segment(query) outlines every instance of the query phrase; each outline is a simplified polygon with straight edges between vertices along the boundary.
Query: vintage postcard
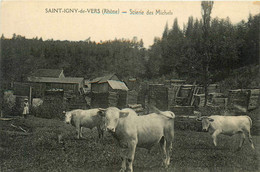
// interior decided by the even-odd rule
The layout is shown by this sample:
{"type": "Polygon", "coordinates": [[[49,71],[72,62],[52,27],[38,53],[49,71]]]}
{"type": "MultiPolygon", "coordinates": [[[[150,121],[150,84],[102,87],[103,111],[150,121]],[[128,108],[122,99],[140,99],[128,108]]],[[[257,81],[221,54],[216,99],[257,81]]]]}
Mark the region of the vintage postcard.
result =
{"type": "Polygon", "coordinates": [[[186,171],[190,172],[221,171],[259,171],[260,139],[259,107],[260,103],[259,33],[260,29],[260,2],[254,1],[102,1],[55,0],[51,1],[23,0],[19,1],[4,0],[0,2],[0,131],[0,171],[132,171],[186,171]]]}

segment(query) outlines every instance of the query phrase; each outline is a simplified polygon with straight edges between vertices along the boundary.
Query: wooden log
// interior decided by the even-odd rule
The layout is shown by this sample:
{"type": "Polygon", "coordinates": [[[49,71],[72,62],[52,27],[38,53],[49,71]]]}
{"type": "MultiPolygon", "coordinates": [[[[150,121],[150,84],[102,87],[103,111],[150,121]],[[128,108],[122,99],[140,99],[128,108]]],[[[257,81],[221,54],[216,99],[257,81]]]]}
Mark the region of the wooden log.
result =
{"type": "Polygon", "coordinates": [[[14,119],[16,118],[7,118],[1,117],[0,120],[5,121],[9,121],[14,119]]]}
{"type": "Polygon", "coordinates": [[[11,124],[11,126],[17,129],[21,130],[26,133],[28,132],[20,126],[19,127],[14,125],[15,124],[11,124]]]}
{"type": "Polygon", "coordinates": [[[33,133],[28,133],[22,132],[14,131],[0,130],[0,132],[2,132],[12,136],[19,136],[17,135],[22,136],[28,136],[32,134],[33,133]]]}
{"type": "Polygon", "coordinates": [[[139,108],[143,106],[140,104],[128,104],[128,107],[131,108],[139,108]]]}

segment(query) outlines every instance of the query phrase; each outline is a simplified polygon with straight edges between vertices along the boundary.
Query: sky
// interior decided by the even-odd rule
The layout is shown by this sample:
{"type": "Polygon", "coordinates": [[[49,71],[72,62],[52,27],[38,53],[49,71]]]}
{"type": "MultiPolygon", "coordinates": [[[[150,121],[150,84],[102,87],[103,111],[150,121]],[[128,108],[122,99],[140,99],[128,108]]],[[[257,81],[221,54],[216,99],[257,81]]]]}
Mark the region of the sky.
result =
{"type": "MultiPolygon", "coordinates": [[[[90,37],[92,41],[100,42],[101,41],[118,39],[122,38],[129,39],[136,37],[143,40],[145,48],[151,46],[155,37],[161,37],[167,22],[171,29],[174,19],[177,18],[180,27],[187,23],[189,15],[201,19],[201,8],[200,1],[165,1],[161,2],[149,1],[115,1],[111,2],[105,1],[50,1],[22,0],[20,1],[2,0],[0,8],[0,33],[7,38],[11,38],[13,34],[25,36],[27,38],[42,37],[43,40],[51,39],[58,40],[69,40],[74,41],[85,40],[90,37]]],[[[229,17],[234,25],[242,20],[246,21],[250,13],[253,15],[260,13],[260,2],[248,1],[233,1],[227,2],[219,1],[215,1],[212,12],[212,17],[224,18],[229,17]]]]}

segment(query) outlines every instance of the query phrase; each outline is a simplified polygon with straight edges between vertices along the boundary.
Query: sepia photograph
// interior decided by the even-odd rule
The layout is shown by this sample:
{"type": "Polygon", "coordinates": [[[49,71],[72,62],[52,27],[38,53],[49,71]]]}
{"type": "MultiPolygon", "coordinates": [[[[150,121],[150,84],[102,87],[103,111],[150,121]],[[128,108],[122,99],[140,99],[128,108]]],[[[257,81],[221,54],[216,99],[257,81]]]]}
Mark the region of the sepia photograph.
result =
{"type": "Polygon", "coordinates": [[[0,0],[0,172],[20,171],[28,172],[134,172],[260,172],[260,3],[256,1],[184,1],[168,0],[160,1],[138,0],[93,1],[89,0],[0,0]]]}

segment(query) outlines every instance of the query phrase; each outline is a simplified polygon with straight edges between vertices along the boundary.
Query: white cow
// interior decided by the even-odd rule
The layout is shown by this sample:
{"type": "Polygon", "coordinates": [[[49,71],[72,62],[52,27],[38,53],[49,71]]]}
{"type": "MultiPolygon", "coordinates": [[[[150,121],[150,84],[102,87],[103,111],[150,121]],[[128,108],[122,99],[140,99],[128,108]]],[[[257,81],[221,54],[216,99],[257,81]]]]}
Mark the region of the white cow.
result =
{"type": "Polygon", "coordinates": [[[99,138],[102,138],[103,136],[103,132],[105,132],[101,129],[102,127],[102,116],[101,118],[99,114],[98,116],[99,109],[92,109],[86,110],[76,109],[78,110],[73,110],[65,113],[65,123],[70,124],[76,127],[77,133],[77,139],[82,138],[82,127],[88,128],[93,129],[91,128],[97,127],[99,138]]]}
{"type": "Polygon", "coordinates": [[[206,117],[206,116],[198,118],[197,120],[202,122],[202,127],[203,131],[210,131],[208,132],[212,135],[213,141],[215,146],[217,146],[217,136],[220,134],[228,135],[231,136],[237,133],[241,135],[240,145],[239,146],[238,150],[241,149],[245,139],[245,136],[247,136],[251,145],[251,146],[254,150],[254,146],[252,141],[252,137],[250,133],[250,129],[252,126],[252,121],[250,117],[248,116],[221,116],[215,115],[217,116],[212,116],[206,117]]]}
{"type": "Polygon", "coordinates": [[[106,109],[100,109],[100,115],[105,117],[105,121],[104,119],[106,129],[117,139],[121,148],[126,148],[127,153],[125,157],[122,157],[122,162],[121,171],[133,171],[133,164],[136,147],[146,148],[146,149],[150,150],[153,145],[158,144],[159,142],[165,156],[163,162],[166,168],[170,163],[170,155],[172,148],[172,143],[174,136],[174,120],[175,116],[173,112],[169,111],[154,113],[142,116],[138,116],[134,110],[127,108],[120,111],[119,108],[111,107],[106,109]]]}

